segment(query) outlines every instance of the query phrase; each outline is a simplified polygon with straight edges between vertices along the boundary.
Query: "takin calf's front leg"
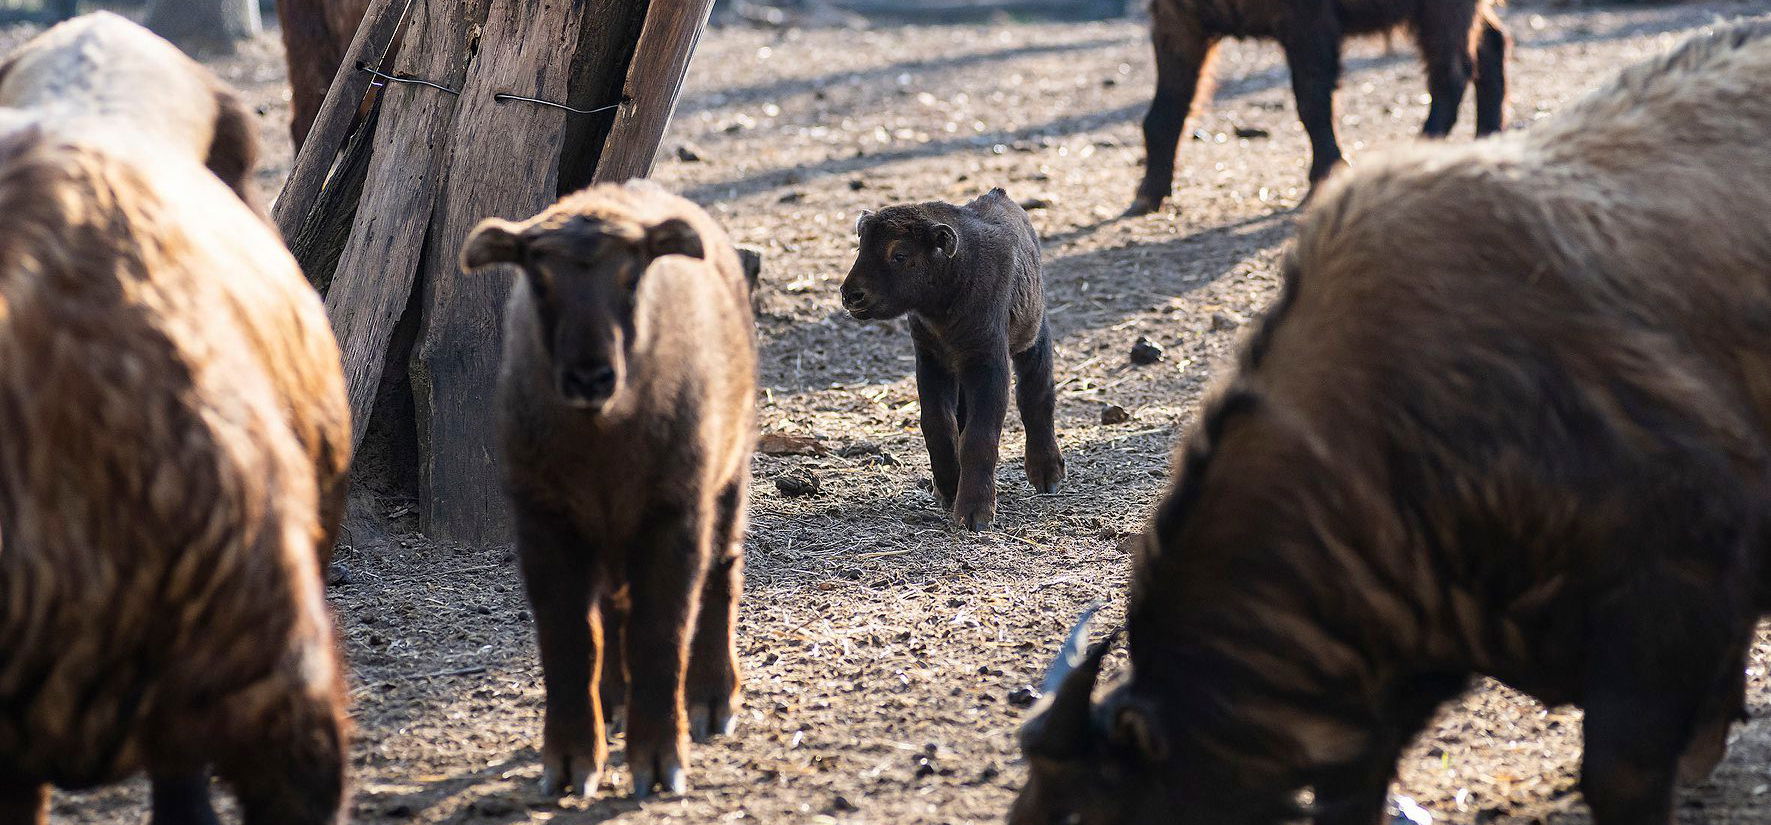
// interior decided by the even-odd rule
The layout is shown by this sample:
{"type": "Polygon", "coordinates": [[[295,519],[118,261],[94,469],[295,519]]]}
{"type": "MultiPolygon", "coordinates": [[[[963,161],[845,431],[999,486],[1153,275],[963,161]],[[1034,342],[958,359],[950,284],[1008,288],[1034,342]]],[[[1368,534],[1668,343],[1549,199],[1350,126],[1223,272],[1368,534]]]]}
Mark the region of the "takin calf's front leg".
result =
{"type": "Polygon", "coordinates": [[[954,502],[954,518],[958,524],[974,532],[989,529],[995,514],[995,474],[999,456],[1000,434],[1008,402],[1009,370],[1005,358],[973,362],[962,369],[960,376],[961,407],[958,490],[954,502]]]}

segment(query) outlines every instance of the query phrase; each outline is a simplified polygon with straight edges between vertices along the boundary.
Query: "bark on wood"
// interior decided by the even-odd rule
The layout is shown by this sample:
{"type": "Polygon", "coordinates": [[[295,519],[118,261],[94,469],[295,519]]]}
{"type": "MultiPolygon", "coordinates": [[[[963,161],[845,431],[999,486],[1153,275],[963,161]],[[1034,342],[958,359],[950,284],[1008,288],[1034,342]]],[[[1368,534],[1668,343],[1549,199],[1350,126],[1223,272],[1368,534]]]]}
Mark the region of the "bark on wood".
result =
{"type": "MultiPolygon", "coordinates": [[[[328,91],[317,118],[296,158],[289,177],[272,210],[274,219],[285,236],[293,238],[310,217],[342,145],[351,133],[351,126],[374,78],[359,66],[380,68],[412,0],[372,0],[328,91]]],[[[310,272],[310,282],[316,277],[310,272]]]]}
{"type": "MultiPolygon", "coordinates": [[[[359,445],[367,426],[390,338],[411,293],[455,125],[457,96],[426,86],[391,83],[382,96],[382,112],[357,220],[325,301],[341,348],[353,419],[353,445],[359,445]]],[[[427,0],[412,7],[411,42],[428,44],[428,48],[406,50],[395,62],[396,73],[427,79],[460,90],[479,42],[479,34],[490,0],[427,0]]]]}
{"type": "Polygon", "coordinates": [[[594,172],[593,180],[617,182],[650,174],[656,151],[671,116],[695,46],[705,26],[713,0],[682,0],[652,4],[627,73],[625,101],[620,108],[594,172]]]}
{"type": "Polygon", "coordinates": [[[554,201],[566,112],[523,101],[497,101],[495,94],[507,93],[553,101],[565,99],[573,61],[557,59],[577,46],[585,3],[566,0],[494,0],[484,28],[481,53],[468,73],[450,144],[442,197],[426,246],[420,335],[410,364],[420,447],[420,526],[432,538],[483,544],[509,541],[508,518],[496,464],[490,403],[500,356],[500,319],[510,280],[508,273],[462,273],[458,266],[459,249],[472,227],[488,215],[522,219],[554,201]]]}

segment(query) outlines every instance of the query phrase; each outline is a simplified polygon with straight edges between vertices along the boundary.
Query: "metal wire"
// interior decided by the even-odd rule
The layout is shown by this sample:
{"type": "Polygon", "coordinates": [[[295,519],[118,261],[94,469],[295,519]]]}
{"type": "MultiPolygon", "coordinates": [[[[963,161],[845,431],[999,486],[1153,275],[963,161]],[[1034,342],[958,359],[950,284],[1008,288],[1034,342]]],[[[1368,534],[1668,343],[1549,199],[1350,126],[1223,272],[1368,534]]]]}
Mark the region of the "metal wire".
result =
{"type": "Polygon", "coordinates": [[[551,101],[507,93],[495,93],[494,100],[501,102],[515,100],[561,109],[576,114],[592,114],[617,109],[622,104],[618,103],[610,104],[590,109],[580,109],[551,101]]]}
{"type": "Polygon", "coordinates": [[[433,82],[417,78],[403,77],[382,72],[363,64],[359,64],[359,69],[385,81],[406,84],[421,85],[437,89],[452,95],[459,96],[459,91],[433,82]]]}
{"type": "MultiPolygon", "coordinates": [[[[575,114],[586,115],[609,111],[619,108],[621,102],[614,103],[589,109],[580,109],[563,104],[538,98],[502,92],[493,94],[494,100],[499,102],[520,101],[559,109],[575,114]]],[[[427,86],[459,97],[460,91],[433,82],[417,78],[399,76],[383,72],[359,62],[358,69],[384,81],[380,83],[371,82],[372,86],[384,86],[388,83],[396,83],[427,86]]]]}

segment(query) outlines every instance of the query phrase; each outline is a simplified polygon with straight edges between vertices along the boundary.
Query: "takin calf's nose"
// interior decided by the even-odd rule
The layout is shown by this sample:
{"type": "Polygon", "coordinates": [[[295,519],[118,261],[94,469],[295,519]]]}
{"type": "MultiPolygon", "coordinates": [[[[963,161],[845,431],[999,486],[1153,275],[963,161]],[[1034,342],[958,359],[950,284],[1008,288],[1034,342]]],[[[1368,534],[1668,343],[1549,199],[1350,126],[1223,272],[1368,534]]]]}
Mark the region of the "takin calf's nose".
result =
{"type": "Polygon", "coordinates": [[[860,287],[849,284],[844,284],[841,288],[841,299],[846,307],[854,307],[866,303],[866,294],[860,287]]]}
{"type": "Polygon", "coordinates": [[[584,404],[595,405],[607,400],[614,392],[616,381],[616,373],[612,366],[611,365],[577,366],[566,368],[561,375],[560,384],[561,393],[568,401],[584,404]]]}

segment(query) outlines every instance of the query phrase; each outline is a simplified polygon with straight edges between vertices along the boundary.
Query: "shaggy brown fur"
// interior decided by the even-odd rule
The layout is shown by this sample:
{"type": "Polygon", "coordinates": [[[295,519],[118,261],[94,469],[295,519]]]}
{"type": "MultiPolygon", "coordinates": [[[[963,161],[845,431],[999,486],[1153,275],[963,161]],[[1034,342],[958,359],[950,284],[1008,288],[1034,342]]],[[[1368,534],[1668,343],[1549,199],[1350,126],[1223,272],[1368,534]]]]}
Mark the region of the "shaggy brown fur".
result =
{"type": "Polygon", "coordinates": [[[291,135],[294,146],[299,150],[319,112],[320,107],[367,9],[368,0],[279,0],[277,8],[286,55],[288,77],[291,89],[291,135]]]}
{"type": "Polygon", "coordinates": [[[1016,376],[1016,400],[1027,432],[1026,473],[1039,492],[1053,492],[1064,478],[1065,466],[1055,438],[1052,345],[1045,311],[1038,236],[1024,210],[1001,189],[995,189],[963,206],[937,202],[895,206],[862,215],[857,224],[860,246],[856,261],[841,288],[844,307],[858,320],[889,319],[908,313],[915,350],[922,428],[930,455],[935,489],[960,525],[972,530],[986,529],[995,516],[995,478],[1001,429],[1006,411],[1011,362],[1016,376]]]}
{"type": "Polygon", "coordinates": [[[1033,771],[1010,822],[1273,822],[1285,817],[1298,789],[1313,786],[1317,823],[1373,825],[1402,747],[1473,674],[1489,674],[1548,702],[1586,708],[1583,789],[1598,825],[1669,823],[1676,773],[1700,777],[1720,756],[1728,724],[1740,712],[1744,659],[1759,606],[1771,481],[1771,243],[1762,218],[1771,211],[1771,23],[1705,37],[1641,67],[1531,130],[1463,147],[1410,150],[1332,182],[1306,217],[1288,262],[1288,290],[1245,347],[1242,366],[1186,441],[1175,488],[1158,511],[1137,565],[1128,614],[1132,676],[1091,713],[1088,697],[1100,659],[1092,656],[1023,735],[1033,771]]]}
{"type": "Polygon", "coordinates": [[[57,25],[8,56],[0,66],[0,107],[32,110],[38,121],[64,139],[107,145],[113,150],[139,151],[147,143],[151,152],[172,148],[191,151],[247,203],[259,208],[252,176],[256,169],[257,149],[253,119],[235,92],[168,42],[117,15],[100,11],[57,25]]]}
{"type": "Polygon", "coordinates": [[[115,17],[94,17],[65,24],[28,48],[0,81],[0,96],[34,105],[0,114],[0,326],[0,822],[36,821],[45,783],[84,787],[146,769],[155,779],[156,822],[210,822],[204,772],[213,763],[239,794],[248,822],[329,823],[338,820],[343,795],[345,718],[340,668],[319,571],[337,525],[349,428],[338,355],[321,306],[272,230],[203,167],[218,129],[174,128],[175,117],[136,127],[119,86],[177,82],[177,72],[138,74],[97,69],[73,89],[94,107],[90,116],[26,83],[82,53],[106,67],[155,67],[162,42],[115,17]],[[134,142],[72,138],[77,125],[109,133],[136,130],[134,142]]]}
{"type": "Polygon", "coordinates": [[[740,687],[733,638],[740,589],[749,463],[754,441],[755,358],[753,324],[744,273],[726,233],[703,210],[648,183],[584,189],[522,224],[492,219],[477,228],[463,250],[464,267],[516,262],[522,269],[507,310],[499,405],[502,457],[517,518],[520,556],[536,620],[547,691],[543,787],[547,793],[594,792],[606,760],[605,719],[618,720],[625,704],[629,765],[636,795],[685,788],[686,741],[730,730],[740,687]],[[600,671],[604,685],[600,699],[590,688],[600,671]]]}
{"type": "MultiPolygon", "coordinates": [[[[0,62],[0,107],[29,111],[32,121],[64,141],[99,147],[104,153],[130,155],[138,165],[154,165],[169,157],[182,157],[205,165],[257,212],[255,175],[258,147],[251,119],[236,93],[207,70],[161,38],[119,16],[101,11],[53,27],[0,62]]],[[[277,342],[265,343],[262,360],[289,415],[289,422],[316,469],[324,534],[317,543],[323,566],[332,549],[332,532],[343,513],[350,449],[347,407],[340,396],[313,393],[313,388],[330,384],[337,360],[330,334],[319,336],[310,319],[282,322],[279,341],[306,340],[307,355],[283,358],[277,342]]],[[[260,323],[267,328],[280,322],[267,318],[260,323]]]]}
{"type": "Polygon", "coordinates": [[[1170,194],[1176,152],[1184,124],[1197,101],[1210,99],[1210,67],[1218,44],[1226,37],[1259,37],[1279,41],[1289,65],[1298,114],[1312,142],[1311,184],[1321,181],[1342,159],[1334,133],[1333,96],[1340,75],[1340,43],[1346,36],[1412,29],[1425,61],[1431,104],[1423,135],[1441,137],[1452,129],[1466,87],[1475,79],[1477,135],[1486,135],[1504,127],[1505,65],[1508,38],[1494,10],[1495,0],[1153,0],[1152,11],[1157,77],[1155,95],[1143,125],[1147,166],[1129,215],[1155,211],[1170,194]]]}

